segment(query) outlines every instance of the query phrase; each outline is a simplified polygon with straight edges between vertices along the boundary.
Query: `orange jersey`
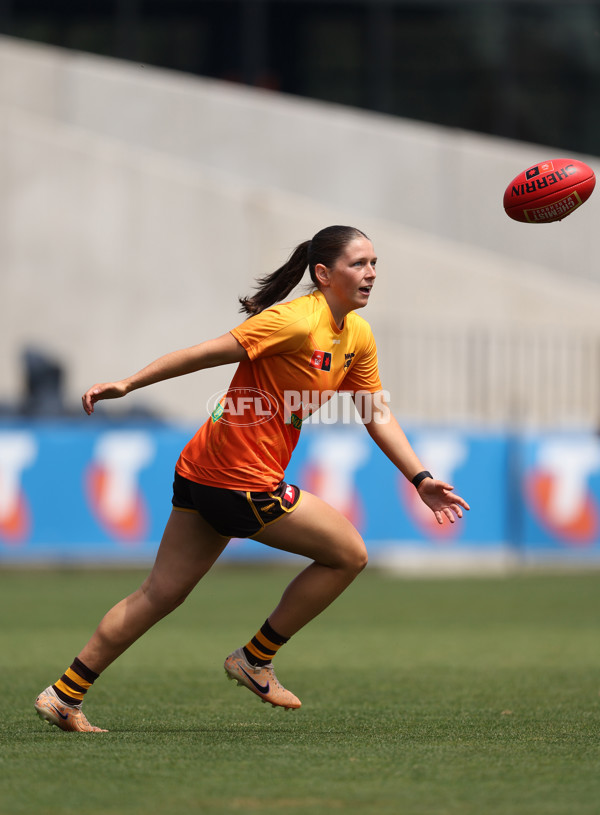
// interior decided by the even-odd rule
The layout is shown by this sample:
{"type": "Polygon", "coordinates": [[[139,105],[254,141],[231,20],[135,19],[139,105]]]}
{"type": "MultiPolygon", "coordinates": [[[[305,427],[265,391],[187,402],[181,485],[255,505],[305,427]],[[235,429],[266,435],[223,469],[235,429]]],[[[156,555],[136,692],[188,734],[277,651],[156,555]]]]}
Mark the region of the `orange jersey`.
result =
{"type": "Polygon", "coordinates": [[[303,420],[338,391],[375,393],[381,390],[375,342],[369,324],[354,312],[347,314],[342,330],[336,326],[325,298],[320,290],[292,301],[274,306],[248,319],[231,332],[248,353],[248,359],[239,364],[226,395],[222,398],[210,417],[183,450],[176,466],[179,474],[197,483],[237,490],[270,491],[283,479],[285,470],[298,440],[303,420]]]}

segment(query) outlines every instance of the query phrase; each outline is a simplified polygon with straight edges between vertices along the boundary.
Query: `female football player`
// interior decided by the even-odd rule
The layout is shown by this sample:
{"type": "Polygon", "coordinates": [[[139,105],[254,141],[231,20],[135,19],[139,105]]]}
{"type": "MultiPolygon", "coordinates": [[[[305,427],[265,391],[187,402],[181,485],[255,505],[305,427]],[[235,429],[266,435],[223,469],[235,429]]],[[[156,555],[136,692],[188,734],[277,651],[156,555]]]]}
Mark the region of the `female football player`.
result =
{"type": "Polygon", "coordinates": [[[41,717],[67,731],[102,732],[88,722],[81,707],[86,692],[101,673],[139,637],[182,602],[220,556],[231,537],[253,539],[276,549],[305,556],[311,562],[286,588],[277,606],[245,645],[234,650],[224,661],[227,674],[271,705],[299,709],[301,701],[278,682],[271,662],[282,644],[332,603],[367,565],[365,542],[348,519],[319,498],[283,480],[304,419],[320,404],[337,391],[351,392],[369,435],[414,487],[440,524],[460,518],[469,505],[447,484],[432,477],[418,458],[383,398],[374,339],[368,323],[355,312],[367,305],[376,279],[376,256],[370,239],[357,228],[331,225],[298,246],[284,265],[259,281],[255,295],[241,299],[242,309],[250,316],[242,324],[217,338],[165,355],[126,379],[92,386],[82,397],[84,412],[92,414],[97,401],[124,397],[132,391],[170,378],[233,362],[239,363],[226,396],[181,453],[175,469],[171,512],[151,573],[138,589],[110,609],[65,674],[39,695],[34,706],[41,717]],[[308,269],[315,289],[310,294],[282,303],[308,269]],[[299,394],[312,394],[308,404],[299,394]]]}

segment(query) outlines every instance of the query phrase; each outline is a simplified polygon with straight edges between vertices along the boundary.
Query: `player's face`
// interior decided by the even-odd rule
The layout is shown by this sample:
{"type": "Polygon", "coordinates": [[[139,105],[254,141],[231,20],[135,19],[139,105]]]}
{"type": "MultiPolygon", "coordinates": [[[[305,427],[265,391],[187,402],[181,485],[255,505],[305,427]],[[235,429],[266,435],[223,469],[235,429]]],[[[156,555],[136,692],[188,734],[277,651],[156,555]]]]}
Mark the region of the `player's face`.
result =
{"type": "Polygon", "coordinates": [[[364,237],[357,237],[347,244],[345,248],[332,267],[323,267],[322,289],[326,296],[333,311],[343,315],[352,310],[364,307],[367,303],[376,277],[376,265],[377,259],[371,241],[364,237]]]}

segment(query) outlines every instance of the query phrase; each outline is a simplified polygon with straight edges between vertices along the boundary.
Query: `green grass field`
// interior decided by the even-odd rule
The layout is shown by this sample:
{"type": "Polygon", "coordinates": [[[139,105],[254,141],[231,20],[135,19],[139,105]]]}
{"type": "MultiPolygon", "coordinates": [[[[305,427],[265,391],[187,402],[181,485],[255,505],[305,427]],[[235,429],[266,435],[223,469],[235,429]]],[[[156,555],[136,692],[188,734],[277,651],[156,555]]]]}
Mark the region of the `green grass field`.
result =
{"type": "Polygon", "coordinates": [[[0,813],[70,814],[257,813],[401,813],[407,815],[587,815],[600,812],[600,574],[532,575],[506,578],[403,581],[367,570],[333,606],[282,649],[276,665],[279,678],[304,701],[300,712],[277,711],[225,678],[222,659],[255,632],[273,606],[291,573],[287,570],[224,568],[214,570],[184,605],[141,640],[97,681],[85,705],[91,722],[110,729],[109,734],[66,734],[36,718],[31,704],[37,693],[65,670],[107,607],[137,586],[142,576],[134,572],[0,572],[0,679],[3,705],[0,734],[0,813]]]}

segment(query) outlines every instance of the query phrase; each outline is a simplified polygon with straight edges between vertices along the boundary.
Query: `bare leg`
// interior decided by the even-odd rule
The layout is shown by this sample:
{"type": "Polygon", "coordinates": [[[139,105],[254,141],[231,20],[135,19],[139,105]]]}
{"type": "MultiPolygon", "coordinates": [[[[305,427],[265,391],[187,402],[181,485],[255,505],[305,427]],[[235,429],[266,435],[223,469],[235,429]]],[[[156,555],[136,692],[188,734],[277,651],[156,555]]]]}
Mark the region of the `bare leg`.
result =
{"type": "Polygon", "coordinates": [[[361,536],[349,521],[329,505],[310,493],[304,492],[302,500],[296,510],[266,528],[253,538],[274,548],[306,556],[314,561],[288,585],[277,607],[269,617],[270,624],[281,636],[290,637],[327,607],[354,579],[367,564],[367,552],[361,536]]]}
{"type": "Polygon", "coordinates": [[[197,513],[172,511],[152,571],[139,589],[115,605],[104,617],[89,641],[79,655],[79,659],[93,671],[100,673],[151,627],[184,601],[187,596],[217,559],[229,540],[216,533],[197,513]]]}

